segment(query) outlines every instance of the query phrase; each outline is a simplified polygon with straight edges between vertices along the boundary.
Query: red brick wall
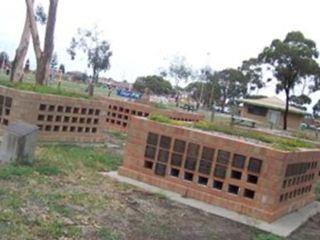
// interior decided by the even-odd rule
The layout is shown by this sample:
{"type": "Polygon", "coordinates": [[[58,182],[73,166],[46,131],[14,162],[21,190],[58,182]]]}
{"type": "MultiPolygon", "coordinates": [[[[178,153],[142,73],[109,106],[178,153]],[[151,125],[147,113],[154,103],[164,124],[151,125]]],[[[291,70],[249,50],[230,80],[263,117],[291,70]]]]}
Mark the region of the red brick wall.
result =
{"type": "MultiPolygon", "coordinates": [[[[101,142],[105,141],[105,136],[104,132],[107,130],[118,130],[126,132],[132,115],[143,116],[147,116],[152,112],[158,112],[158,110],[147,105],[130,102],[109,98],[102,98],[98,100],[90,100],[52,95],[43,95],[31,92],[21,91],[4,87],[0,87],[0,126],[4,126],[16,121],[21,120],[38,125],[40,129],[40,139],[50,141],[94,142],[101,142]]],[[[182,120],[195,121],[203,118],[203,115],[188,113],[173,113],[169,111],[160,111],[161,113],[174,118],[182,118],[182,120]]]]}
{"type": "Polygon", "coordinates": [[[141,118],[133,118],[129,128],[127,143],[125,148],[124,161],[123,165],[120,169],[120,174],[127,176],[177,192],[181,194],[245,214],[260,219],[270,222],[289,212],[301,207],[314,200],[314,189],[320,164],[316,166],[314,162],[319,161],[320,151],[307,151],[295,153],[282,152],[263,145],[258,145],[217,133],[213,134],[193,129],[162,124],[141,118]],[[313,178],[294,187],[283,188],[283,181],[288,180],[285,176],[288,164],[298,161],[313,164],[313,168],[308,169],[303,175],[315,174],[313,178]],[[304,192],[289,199],[284,200],[284,196],[280,196],[297,188],[305,188],[304,192]]]}

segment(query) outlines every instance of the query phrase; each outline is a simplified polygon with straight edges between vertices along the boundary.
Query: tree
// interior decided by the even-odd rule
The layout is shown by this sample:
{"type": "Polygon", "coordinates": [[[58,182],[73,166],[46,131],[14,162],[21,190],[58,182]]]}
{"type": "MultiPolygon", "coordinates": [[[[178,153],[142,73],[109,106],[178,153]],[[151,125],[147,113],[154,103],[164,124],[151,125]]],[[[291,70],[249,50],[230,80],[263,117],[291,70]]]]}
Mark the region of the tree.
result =
{"type": "Polygon", "coordinates": [[[320,117],[320,100],[318,100],[318,101],[313,107],[313,113],[314,117],[320,117]]]}
{"type": "Polygon", "coordinates": [[[259,62],[256,58],[251,58],[251,59],[244,61],[239,69],[247,79],[249,84],[249,90],[251,91],[258,90],[264,87],[266,85],[265,84],[262,77],[262,67],[259,62]]]}
{"type": "Polygon", "coordinates": [[[56,70],[58,65],[58,58],[57,53],[54,53],[52,56],[50,63],[50,65],[51,69],[52,69],[56,70]]]}
{"type": "Polygon", "coordinates": [[[7,53],[3,51],[4,52],[0,52],[0,69],[5,69],[5,66],[9,64],[9,57],[7,53]]]}
{"type": "Polygon", "coordinates": [[[59,72],[60,70],[62,74],[65,74],[66,70],[65,72],[65,65],[64,64],[60,64],[59,68],[59,72]]]}
{"type": "Polygon", "coordinates": [[[91,30],[85,29],[78,29],[78,33],[77,36],[73,37],[69,48],[67,51],[70,55],[72,60],[74,60],[76,55],[76,50],[79,49],[83,51],[87,55],[88,67],[92,69],[92,81],[89,85],[89,95],[92,96],[94,89],[94,84],[98,82],[99,74],[106,71],[110,68],[110,60],[112,53],[110,48],[110,44],[105,40],[101,40],[101,33],[95,27],[91,30]]]}
{"type": "Polygon", "coordinates": [[[307,110],[305,109],[307,108],[302,105],[309,104],[311,103],[311,98],[306,95],[303,94],[299,96],[294,95],[290,96],[289,102],[291,107],[292,106],[298,108],[302,110],[307,110]]]}
{"type": "Polygon", "coordinates": [[[220,104],[223,112],[227,102],[228,100],[230,104],[235,104],[236,97],[237,98],[244,97],[247,93],[248,79],[243,74],[240,70],[229,68],[216,73],[213,77],[213,81],[217,82],[217,87],[219,88],[220,92],[220,104]]]}
{"type": "Polygon", "coordinates": [[[178,90],[179,84],[183,81],[187,83],[192,74],[191,66],[190,68],[186,63],[186,61],[185,57],[181,56],[175,56],[169,66],[168,70],[162,71],[161,74],[164,77],[168,76],[174,79],[175,83],[175,89],[177,93],[176,98],[176,103],[177,107],[179,105],[179,101],[180,95],[178,90]]]}
{"type": "Polygon", "coordinates": [[[258,58],[261,63],[267,64],[271,67],[274,77],[277,79],[276,92],[284,91],[286,96],[286,103],[283,121],[283,129],[287,130],[287,118],[289,110],[290,93],[297,85],[301,84],[302,80],[306,78],[314,77],[319,74],[319,67],[316,61],[318,57],[318,51],[315,42],[309,39],[305,38],[301,32],[289,32],[283,41],[277,39],[273,40],[270,46],[265,48],[258,58]]]}
{"type": "MultiPolygon", "coordinates": [[[[23,66],[27,53],[29,46],[31,33],[30,30],[30,23],[29,19],[28,10],[26,12],[25,22],[23,30],[18,47],[16,50],[16,53],[13,61],[11,70],[10,81],[22,81],[24,73],[23,66]]],[[[36,21],[43,25],[46,23],[47,17],[42,6],[40,4],[37,8],[36,15],[35,14],[36,21]]],[[[32,5],[34,1],[35,0],[32,0],[32,5]]]]}
{"type": "Polygon", "coordinates": [[[58,0],[50,0],[49,8],[48,13],[48,18],[46,23],[46,27],[44,44],[44,48],[42,51],[41,46],[40,39],[37,26],[36,19],[34,16],[33,1],[31,0],[26,0],[27,9],[29,17],[30,28],[32,37],[34,50],[36,57],[37,68],[36,73],[36,84],[43,85],[48,79],[50,67],[50,63],[52,56],[54,48],[54,35],[56,20],[57,10],[58,4],[58,0]]]}
{"type": "Polygon", "coordinates": [[[144,92],[147,87],[152,93],[159,95],[168,94],[172,93],[172,87],[171,83],[163,78],[162,76],[152,75],[153,76],[138,77],[133,85],[133,89],[142,93],[144,92]]]}

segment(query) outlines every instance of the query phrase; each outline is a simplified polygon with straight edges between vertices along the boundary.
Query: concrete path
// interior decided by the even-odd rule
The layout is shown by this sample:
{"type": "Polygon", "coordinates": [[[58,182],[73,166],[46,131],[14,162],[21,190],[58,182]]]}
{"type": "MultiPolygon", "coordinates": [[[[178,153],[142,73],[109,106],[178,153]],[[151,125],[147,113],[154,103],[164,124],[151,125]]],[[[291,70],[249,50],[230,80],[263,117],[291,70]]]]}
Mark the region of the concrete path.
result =
{"type": "Polygon", "coordinates": [[[217,206],[208,204],[197,200],[183,197],[177,193],[159,188],[136,180],[118,175],[118,172],[108,172],[103,174],[104,176],[108,176],[120,182],[124,182],[154,193],[160,193],[170,199],[177,202],[199,209],[212,214],[216,215],[250,226],[284,237],[287,237],[294,231],[304,223],[311,217],[320,212],[320,203],[316,202],[312,203],[297,211],[283,217],[272,223],[269,223],[259,220],[243,215],[237,213],[217,206]]]}

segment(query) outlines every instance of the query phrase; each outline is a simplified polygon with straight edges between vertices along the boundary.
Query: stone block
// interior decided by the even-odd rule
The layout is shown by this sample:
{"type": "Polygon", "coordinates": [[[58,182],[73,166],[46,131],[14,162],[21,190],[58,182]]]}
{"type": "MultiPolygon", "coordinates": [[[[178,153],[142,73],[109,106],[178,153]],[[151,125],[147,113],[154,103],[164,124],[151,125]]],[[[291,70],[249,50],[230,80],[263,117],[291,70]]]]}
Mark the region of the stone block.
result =
{"type": "Polygon", "coordinates": [[[4,162],[13,162],[17,163],[30,164],[33,162],[35,149],[36,148],[38,133],[38,127],[21,121],[11,124],[6,128],[0,150],[0,160],[4,162]]]}

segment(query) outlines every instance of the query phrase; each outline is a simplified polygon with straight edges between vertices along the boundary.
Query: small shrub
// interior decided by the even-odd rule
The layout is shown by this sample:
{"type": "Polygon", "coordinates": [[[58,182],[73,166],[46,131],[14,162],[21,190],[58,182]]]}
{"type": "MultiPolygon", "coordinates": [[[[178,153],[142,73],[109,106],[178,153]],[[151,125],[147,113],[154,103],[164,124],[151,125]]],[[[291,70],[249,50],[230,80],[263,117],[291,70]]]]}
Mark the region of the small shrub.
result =
{"type": "Polygon", "coordinates": [[[170,118],[166,116],[159,114],[151,114],[149,117],[150,120],[158,122],[163,123],[171,124],[172,123],[170,118]]]}
{"type": "Polygon", "coordinates": [[[320,184],[318,184],[316,188],[316,193],[317,201],[320,201],[320,184]]]}

